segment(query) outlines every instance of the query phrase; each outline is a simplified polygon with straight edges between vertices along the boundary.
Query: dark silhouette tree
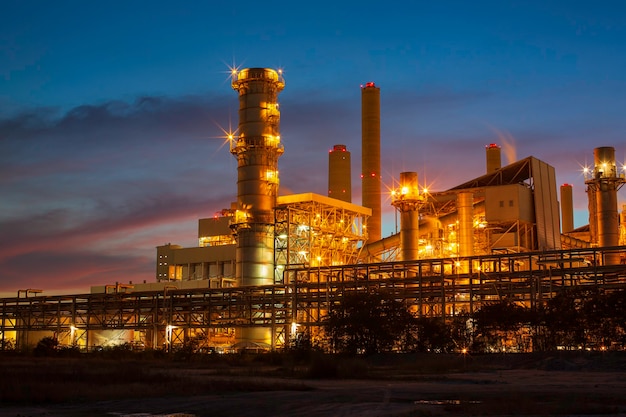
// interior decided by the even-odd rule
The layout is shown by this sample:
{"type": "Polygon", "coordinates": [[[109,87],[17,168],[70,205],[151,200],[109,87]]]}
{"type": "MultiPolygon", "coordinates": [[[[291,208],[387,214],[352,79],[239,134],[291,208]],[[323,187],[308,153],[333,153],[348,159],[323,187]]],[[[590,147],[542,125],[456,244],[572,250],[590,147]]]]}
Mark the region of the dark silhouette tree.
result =
{"type": "Polygon", "coordinates": [[[344,294],[341,301],[332,307],[323,321],[323,329],[331,349],[336,352],[355,354],[359,353],[370,354],[390,351],[394,350],[409,351],[415,350],[417,341],[417,324],[415,318],[401,301],[396,300],[390,293],[373,291],[368,293],[356,292],[349,292],[344,294]]]}
{"type": "Polygon", "coordinates": [[[471,317],[469,313],[465,312],[464,313],[456,314],[447,324],[452,344],[451,348],[445,351],[463,351],[463,349],[469,350],[473,343],[475,331],[475,320],[471,317]]]}
{"type": "Polygon", "coordinates": [[[417,350],[423,352],[448,352],[454,350],[454,342],[451,333],[451,326],[448,326],[443,318],[437,317],[423,317],[417,319],[417,327],[418,333],[416,343],[417,350]]]}
{"type": "Polygon", "coordinates": [[[524,326],[528,326],[532,320],[528,309],[521,305],[519,305],[509,299],[504,299],[500,301],[487,304],[475,313],[474,317],[476,326],[474,344],[473,350],[481,350],[485,351],[494,350],[500,350],[507,347],[507,345],[512,343],[513,347],[517,349],[524,349],[525,347],[521,338],[521,331],[524,326]]]}
{"type": "Polygon", "coordinates": [[[43,338],[39,341],[34,349],[34,354],[37,356],[52,356],[56,354],[58,346],[58,340],[54,337],[48,336],[43,338]]]}
{"type": "Polygon", "coordinates": [[[551,350],[561,346],[571,349],[586,345],[586,332],[587,326],[584,314],[583,304],[585,296],[581,291],[574,289],[565,289],[548,301],[545,311],[545,325],[548,331],[548,346],[551,350]]]}

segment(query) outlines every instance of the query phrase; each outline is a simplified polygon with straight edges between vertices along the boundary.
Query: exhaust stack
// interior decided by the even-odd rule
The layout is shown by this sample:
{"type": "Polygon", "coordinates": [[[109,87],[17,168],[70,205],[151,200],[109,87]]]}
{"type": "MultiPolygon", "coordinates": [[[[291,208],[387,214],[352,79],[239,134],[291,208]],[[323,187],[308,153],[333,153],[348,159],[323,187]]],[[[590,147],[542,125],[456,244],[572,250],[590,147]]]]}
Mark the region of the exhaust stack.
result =
{"type": "Polygon", "coordinates": [[[493,143],[486,146],[486,173],[489,174],[498,170],[501,168],[501,147],[494,143],[493,143]]]}
{"type": "Polygon", "coordinates": [[[381,239],[381,195],[380,128],[380,88],[376,86],[374,82],[369,82],[361,86],[362,98],[362,150],[362,206],[372,209],[372,215],[367,221],[367,229],[368,235],[367,244],[381,239]]]}
{"type": "Polygon", "coordinates": [[[351,155],[345,145],[337,144],[339,145],[334,145],[333,149],[329,151],[328,193],[328,196],[337,199],[350,203],[352,202],[351,193],[351,155]]]}
{"type": "Polygon", "coordinates": [[[231,143],[231,152],[236,158],[238,163],[237,200],[236,211],[231,227],[237,235],[236,262],[236,278],[239,286],[274,284],[274,211],[279,184],[278,169],[278,159],[284,151],[280,138],[279,128],[280,114],[277,99],[284,86],[284,81],[281,74],[275,70],[264,68],[249,68],[232,74],[232,88],[239,93],[239,135],[235,143],[231,143]]]}
{"type": "MultiPolygon", "coordinates": [[[[591,241],[601,247],[617,246],[619,242],[619,223],[617,201],[617,192],[626,181],[623,174],[618,174],[615,159],[615,151],[613,147],[600,147],[594,149],[594,167],[591,178],[586,179],[587,191],[589,200],[591,241]]],[[[619,253],[605,253],[604,263],[608,265],[619,264],[620,260],[619,253]]]]}
{"type": "Polygon", "coordinates": [[[560,186],[561,202],[561,219],[562,223],[561,228],[561,232],[565,234],[571,232],[574,228],[574,221],[573,198],[573,188],[571,184],[564,184],[560,186]]]}

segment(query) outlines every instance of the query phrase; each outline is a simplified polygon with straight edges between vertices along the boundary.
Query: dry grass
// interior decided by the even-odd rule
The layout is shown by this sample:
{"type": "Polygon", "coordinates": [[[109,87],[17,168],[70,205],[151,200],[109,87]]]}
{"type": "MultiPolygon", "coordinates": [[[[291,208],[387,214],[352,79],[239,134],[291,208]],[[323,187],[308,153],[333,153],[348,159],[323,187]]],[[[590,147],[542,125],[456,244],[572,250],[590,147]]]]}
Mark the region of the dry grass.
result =
{"type": "MultiPolygon", "coordinates": [[[[270,383],[255,379],[239,380],[231,378],[220,378],[213,375],[230,375],[223,366],[209,367],[205,364],[196,364],[171,362],[167,360],[107,360],[95,358],[41,358],[1,357],[0,362],[0,404],[36,404],[95,401],[128,398],[205,395],[210,393],[266,391],[279,389],[290,390],[300,390],[307,389],[303,383],[285,381],[283,384],[270,383]]],[[[249,367],[249,374],[259,373],[257,367],[249,367]]]]}
{"type": "Polygon", "coordinates": [[[367,358],[348,358],[317,354],[300,357],[289,355],[214,355],[179,358],[136,355],[120,358],[107,358],[95,355],[82,355],[77,358],[47,358],[0,355],[0,404],[16,407],[39,405],[51,409],[63,408],[63,413],[42,415],[68,415],[66,406],[78,404],[87,409],[95,402],[138,399],[169,399],[168,407],[202,397],[201,405],[188,405],[194,415],[290,415],[286,404],[290,401],[299,406],[301,415],[308,415],[305,411],[324,407],[330,412],[309,415],[350,415],[361,406],[380,409],[379,415],[399,416],[510,415],[536,416],[541,415],[615,415],[626,412],[626,352],[602,355],[561,352],[548,354],[462,356],[428,354],[375,356],[367,358]],[[225,396],[242,405],[238,413],[232,414],[232,406],[223,405],[219,399],[225,396]],[[259,409],[257,393],[270,400],[259,409]],[[248,409],[258,414],[243,414],[248,409]]]}

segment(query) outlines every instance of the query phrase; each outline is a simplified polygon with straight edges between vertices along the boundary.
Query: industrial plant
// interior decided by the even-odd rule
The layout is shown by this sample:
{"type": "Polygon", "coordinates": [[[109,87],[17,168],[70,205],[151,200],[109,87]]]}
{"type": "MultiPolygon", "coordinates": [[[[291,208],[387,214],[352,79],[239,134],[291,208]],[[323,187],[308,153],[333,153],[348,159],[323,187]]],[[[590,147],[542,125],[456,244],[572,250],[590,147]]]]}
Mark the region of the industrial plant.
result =
{"type": "Polygon", "coordinates": [[[572,184],[557,186],[554,166],[530,156],[502,166],[499,144],[486,145],[484,174],[476,178],[462,178],[457,186],[439,192],[421,186],[417,172],[402,172],[393,182],[391,196],[383,195],[381,176],[380,88],[372,81],[361,85],[361,204],[352,201],[351,151],[343,144],[333,144],[328,154],[328,194],[309,193],[280,195],[279,159],[286,156],[280,134],[279,95],[286,85],[281,71],[262,67],[232,71],[232,87],[239,99],[237,135],[229,138],[230,152],[237,162],[237,193],[229,207],[219,208],[220,216],[198,219],[198,247],[183,247],[172,243],[156,247],[155,279],[140,283],[121,281],[92,287],[90,293],[47,296],[36,290],[25,290],[16,297],[0,299],[0,340],[13,339],[18,347],[31,346],[43,337],[54,336],[62,344],[87,350],[124,343],[169,350],[193,340],[203,347],[220,351],[283,349],[299,334],[319,335],[325,315],[348,293],[383,290],[400,299],[415,316],[450,318],[463,313],[471,314],[487,303],[508,298],[529,307],[543,304],[567,287],[601,288],[607,291],[626,289],[626,204],[619,210],[618,191],[626,181],[624,168],[616,160],[613,146],[591,148],[595,165],[584,173],[589,211],[589,225],[575,229],[572,184]],[[382,237],[382,203],[389,197],[399,219],[399,231],[389,236],[382,237]]]}

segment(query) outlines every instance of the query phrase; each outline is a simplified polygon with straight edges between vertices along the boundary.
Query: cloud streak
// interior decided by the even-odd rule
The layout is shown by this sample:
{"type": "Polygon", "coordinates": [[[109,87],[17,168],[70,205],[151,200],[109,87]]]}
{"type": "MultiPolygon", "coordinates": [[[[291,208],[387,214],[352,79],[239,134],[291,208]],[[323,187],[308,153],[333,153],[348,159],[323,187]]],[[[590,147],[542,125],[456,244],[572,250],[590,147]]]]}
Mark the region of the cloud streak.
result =
{"type": "Polygon", "coordinates": [[[224,108],[210,104],[222,101],[220,97],[198,97],[177,98],[141,97],[132,103],[114,102],[81,106],[57,115],[49,109],[35,109],[0,121],[0,144],[5,151],[0,157],[0,190],[5,199],[0,217],[0,291],[47,283],[63,289],[75,284],[97,284],[97,279],[154,279],[154,246],[177,239],[190,245],[195,243],[195,223],[198,218],[212,216],[215,211],[228,206],[233,197],[232,188],[224,188],[224,172],[230,171],[230,157],[214,157],[220,140],[211,136],[218,130],[212,120],[224,119],[224,108]]]}

